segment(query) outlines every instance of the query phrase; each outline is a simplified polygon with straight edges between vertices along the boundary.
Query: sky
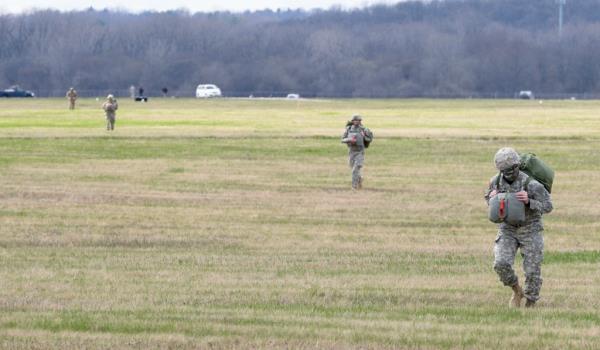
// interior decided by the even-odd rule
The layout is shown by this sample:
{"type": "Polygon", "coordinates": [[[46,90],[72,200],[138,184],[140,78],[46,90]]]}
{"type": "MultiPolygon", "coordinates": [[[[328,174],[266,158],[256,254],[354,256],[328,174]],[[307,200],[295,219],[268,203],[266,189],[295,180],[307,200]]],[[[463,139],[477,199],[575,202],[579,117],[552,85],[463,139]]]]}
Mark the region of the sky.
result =
{"type": "Polygon", "coordinates": [[[79,10],[91,7],[98,9],[117,9],[138,12],[149,10],[162,11],[185,8],[192,12],[204,12],[223,11],[242,12],[247,10],[278,9],[312,9],[317,8],[326,9],[332,6],[340,6],[345,9],[369,6],[375,4],[386,4],[395,3],[401,0],[298,0],[294,1],[286,0],[254,0],[250,1],[234,0],[131,0],[124,1],[120,0],[22,0],[18,1],[12,0],[0,0],[0,13],[20,13],[36,9],[57,9],[62,11],[79,10]]]}

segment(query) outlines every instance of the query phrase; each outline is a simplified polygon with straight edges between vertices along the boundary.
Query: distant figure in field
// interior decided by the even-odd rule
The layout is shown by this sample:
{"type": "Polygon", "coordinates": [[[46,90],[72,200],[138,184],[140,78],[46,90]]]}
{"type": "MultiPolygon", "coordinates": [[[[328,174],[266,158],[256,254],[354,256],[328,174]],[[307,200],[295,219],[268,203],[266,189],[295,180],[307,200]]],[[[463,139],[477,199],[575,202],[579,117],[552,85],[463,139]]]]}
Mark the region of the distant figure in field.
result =
{"type": "Polygon", "coordinates": [[[75,108],[75,102],[77,98],[77,91],[72,87],[67,91],[66,96],[69,101],[69,108],[70,110],[74,110],[75,108]]]}
{"type": "Polygon", "coordinates": [[[163,97],[167,97],[168,89],[167,87],[163,87],[161,90],[163,94],[163,97]]]}
{"type": "Polygon", "coordinates": [[[107,131],[114,130],[114,127],[116,119],[116,112],[118,108],[118,104],[117,101],[111,93],[107,97],[106,101],[103,103],[102,107],[105,112],[107,123],[107,131]]]}
{"type": "Polygon", "coordinates": [[[543,185],[531,176],[520,170],[520,156],[514,149],[506,147],[499,150],[496,154],[494,159],[495,165],[499,173],[491,179],[485,195],[486,202],[491,206],[499,203],[500,212],[509,217],[511,208],[519,208],[517,213],[523,216],[519,223],[512,223],[505,221],[499,224],[499,230],[495,241],[494,252],[494,269],[504,285],[512,288],[513,294],[509,305],[513,307],[520,307],[522,298],[526,298],[526,307],[534,307],[539,295],[542,283],[541,268],[544,245],[542,215],[552,211],[553,206],[549,192],[543,185]],[[516,253],[519,248],[523,257],[523,268],[525,272],[525,283],[523,289],[513,268],[516,253]]]}
{"type": "Polygon", "coordinates": [[[145,91],[143,87],[140,86],[138,92],[139,90],[139,95],[137,96],[144,96],[144,91],[145,91]]]}
{"type": "Polygon", "coordinates": [[[362,189],[363,179],[361,172],[361,170],[364,164],[365,150],[369,145],[373,138],[373,135],[370,130],[362,125],[362,117],[358,115],[354,115],[351,120],[352,121],[347,122],[346,129],[342,137],[342,142],[347,144],[349,152],[349,165],[352,170],[352,189],[357,190],[362,189]]]}

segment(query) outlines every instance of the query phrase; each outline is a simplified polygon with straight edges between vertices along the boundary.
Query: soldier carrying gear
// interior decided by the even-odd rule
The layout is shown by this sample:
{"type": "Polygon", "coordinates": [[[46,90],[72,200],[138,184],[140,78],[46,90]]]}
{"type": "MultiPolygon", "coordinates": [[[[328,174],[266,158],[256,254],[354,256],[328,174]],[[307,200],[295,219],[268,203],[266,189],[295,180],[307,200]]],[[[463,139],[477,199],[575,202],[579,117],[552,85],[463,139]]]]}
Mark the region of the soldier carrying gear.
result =
{"type": "Polygon", "coordinates": [[[107,131],[114,130],[114,127],[116,119],[116,110],[118,109],[118,105],[117,101],[111,93],[107,97],[106,102],[103,103],[102,107],[105,112],[107,123],[107,131]]]}
{"type": "Polygon", "coordinates": [[[72,87],[67,91],[66,96],[69,100],[69,108],[70,110],[74,110],[75,108],[75,102],[78,96],[76,90],[72,87]]]}
{"type": "Polygon", "coordinates": [[[522,297],[527,298],[525,307],[533,307],[538,299],[542,283],[541,270],[541,265],[543,258],[543,244],[544,246],[542,215],[551,212],[553,207],[550,195],[543,185],[520,170],[520,156],[514,149],[506,147],[499,150],[494,157],[494,163],[500,173],[491,179],[484,198],[489,203],[491,198],[502,192],[511,192],[521,202],[525,205],[525,222],[517,226],[504,222],[500,224],[494,247],[494,269],[503,284],[512,288],[513,294],[509,305],[513,307],[520,307],[522,297]],[[523,266],[525,274],[525,284],[523,289],[513,268],[516,252],[520,247],[523,258],[523,266]]]}
{"type": "Polygon", "coordinates": [[[362,124],[362,117],[359,115],[354,115],[351,120],[347,125],[346,129],[342,137],[342,142],[347,144],[349,152],[349,165],[352,170],[352,190],[362,189],[363,178],[361,172],[364,163],[365,149],[372,140],[373,136],[369,129],[364,127],[362,124]]]}

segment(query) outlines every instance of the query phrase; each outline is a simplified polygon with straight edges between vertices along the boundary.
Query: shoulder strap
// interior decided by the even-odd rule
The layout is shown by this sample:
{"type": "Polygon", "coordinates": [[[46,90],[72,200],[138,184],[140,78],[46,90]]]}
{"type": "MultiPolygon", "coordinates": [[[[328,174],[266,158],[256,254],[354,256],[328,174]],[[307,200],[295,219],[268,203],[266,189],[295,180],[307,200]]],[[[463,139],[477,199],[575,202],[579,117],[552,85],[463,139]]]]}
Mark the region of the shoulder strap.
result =
{"type": "Polygon", "coordinates": [[[500,186],[501,174],[502,173],[498,173],[497,177],[496,178],[496,190],[498,190],[500,186]]]}
{"type": "Polygon", "coordinates": [[[527,192],[528,186],[531,180],[531,176],[528,175],[527,179],[526,179],[524,184],[523,186],[523,190],[527,192]]]}

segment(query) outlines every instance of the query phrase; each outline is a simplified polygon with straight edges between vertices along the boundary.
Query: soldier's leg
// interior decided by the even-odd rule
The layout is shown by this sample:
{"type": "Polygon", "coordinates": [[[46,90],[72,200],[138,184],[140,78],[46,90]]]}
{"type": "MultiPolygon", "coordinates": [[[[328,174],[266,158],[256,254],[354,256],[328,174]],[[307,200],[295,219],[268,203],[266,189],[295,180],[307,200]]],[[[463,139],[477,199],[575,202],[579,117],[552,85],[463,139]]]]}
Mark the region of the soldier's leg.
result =
{"type": "Polygon", "coordinates": [[[504,233],[500,231],[496,239],[494,249],[494,269],[498,275],[500,280],[504,285],[512,287],[518,284],[518,278],[514,271],[513,267],[516,253],[518,246],[518,242],[512,235],[504,233]]]}
{"type": "Polygon", "coordinates": [[[354,188],[358,188],[361,181],[361,170],[363,166],[364,162],[364,153],[360,152],[356,154],[353,167],[352,170],[352,187],[354,188]]]}
{"type": "Polygon", "coordinates": [[[115,125],[116,121],[116,117],[112,117],[111,122],[111,130],[114,130],[115,125]]]}
{"type": "MultiPolygon", "coordinates": [[[[351,178],[353,178],[353,174],[356,157],[357,153],[355,152],[351,152],[350,150],[349,154],[349,158],[348,162],[349,166],[351,169],[352,173],[351,178]]],[[[352,186],[354,189],[354,184],[352,186]]]]}
{"type": "Polygon", "coordinates": [[[525,284],[524,293],[528,301],[535,302],[539,299],[539,295],[542,283],[541,266],[543,259],[543,253],[544,241],[542,232],[537,230],[527,235],[527,237],[521,240],[521,253],[523,257],[523,268],[525,272],[525,284]]]}
{"type": "Polygon", "coordinates": [[[110,117],[106,117],[106,130],[111,130],[111,122],[110,117]]]}

